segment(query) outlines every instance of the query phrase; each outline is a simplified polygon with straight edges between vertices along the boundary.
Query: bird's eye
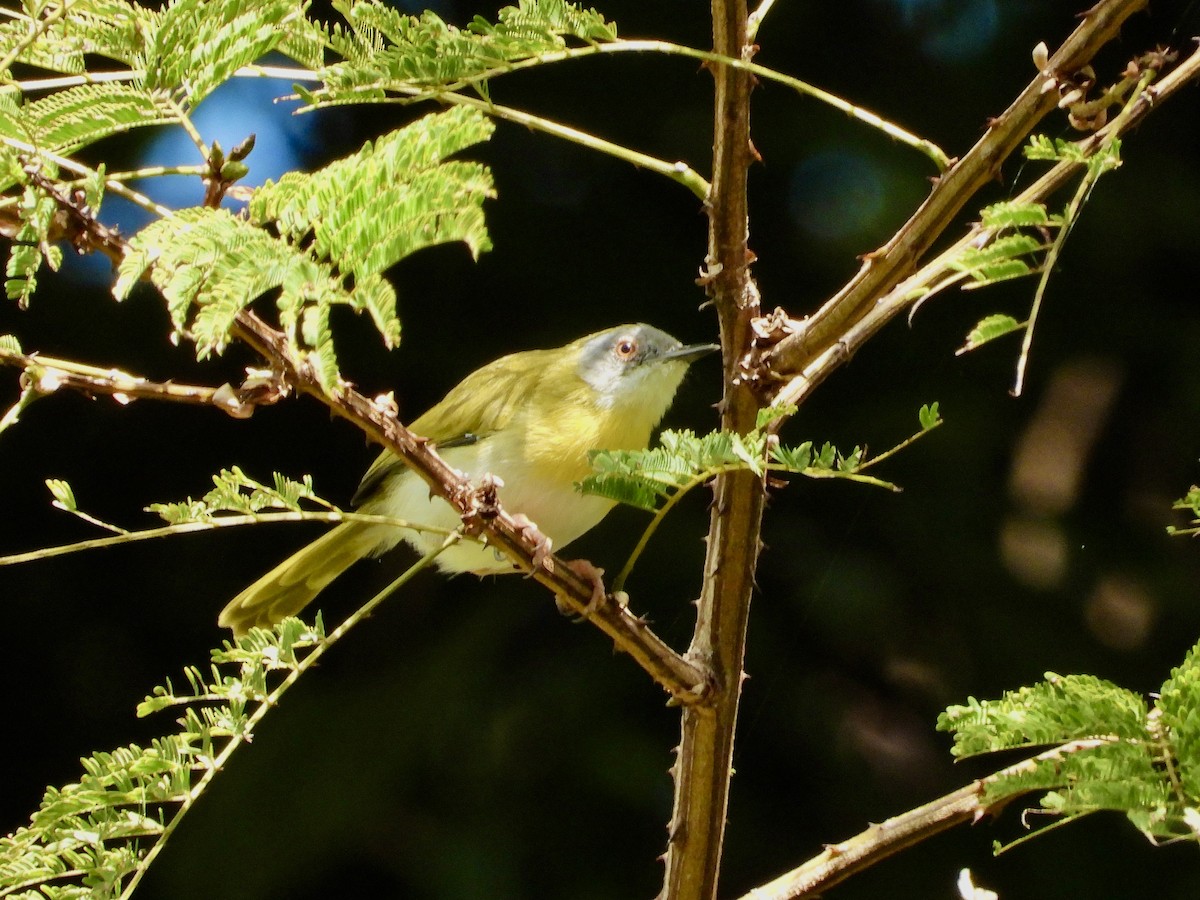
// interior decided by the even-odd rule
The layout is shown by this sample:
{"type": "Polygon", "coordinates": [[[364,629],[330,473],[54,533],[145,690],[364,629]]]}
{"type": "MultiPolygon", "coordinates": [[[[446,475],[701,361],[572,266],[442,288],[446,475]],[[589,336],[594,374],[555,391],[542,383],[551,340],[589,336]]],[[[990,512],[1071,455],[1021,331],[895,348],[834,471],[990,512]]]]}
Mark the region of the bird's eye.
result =
{"type": "Polygon", "coordinates": [[[614,346],[614,352],[617,358],[621,360],[628,360],[634,358],[638,351],[638,344],[636,340],[630,337],[623,337],[616,342],[614,346]]]}

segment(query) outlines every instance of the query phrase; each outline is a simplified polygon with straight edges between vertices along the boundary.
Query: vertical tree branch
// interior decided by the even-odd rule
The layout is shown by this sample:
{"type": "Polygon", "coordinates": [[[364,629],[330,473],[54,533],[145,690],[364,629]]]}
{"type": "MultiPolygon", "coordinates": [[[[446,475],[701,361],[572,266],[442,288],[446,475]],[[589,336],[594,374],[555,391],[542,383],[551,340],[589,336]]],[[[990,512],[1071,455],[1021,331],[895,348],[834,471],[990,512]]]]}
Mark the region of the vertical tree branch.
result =
{"type": "MultiPolygon", "coordinates": [[[[746,627],[758,553],[764,486],[751,472],[741,472],[717,478],[697,622],[687,659],[712,672],[714,688],[707,702],[691,706],[683,711],[681,740],[674,769],[675,801],[669,832],[663,897],[672,900],[710,900],[716,895],[732,766],[733,739],[741,687],[746,627]]],[[[759,402],[748,385],[737,377],[751,341],[750,321],[759,314],[759,296],[748,267],[753,256],[748,249],[747,169],[755,157],[749,130],[749,98],[754,82],[747,72],[714,65],[715,93],[713,180],[708,209],[710,221],[706,284],[718,314],[724,358],[725,390],[721,408],[723,428],[744,432],[754,427],[759,402]]],[[[746,0],[712,0],[714,52],[738,59],[749,58],[746,0]]]]}

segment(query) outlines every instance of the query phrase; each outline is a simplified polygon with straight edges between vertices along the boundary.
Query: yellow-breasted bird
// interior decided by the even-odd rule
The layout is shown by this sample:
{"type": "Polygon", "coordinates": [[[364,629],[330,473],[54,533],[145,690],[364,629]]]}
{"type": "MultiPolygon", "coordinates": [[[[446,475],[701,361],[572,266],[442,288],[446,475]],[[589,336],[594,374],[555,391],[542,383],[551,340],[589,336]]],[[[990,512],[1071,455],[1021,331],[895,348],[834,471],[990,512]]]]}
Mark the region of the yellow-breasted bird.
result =
{"type": "MultiPolygon", "coordinates": [[[[594,333],[559,348],[511,353],[468,375],[437,404],[410,425],[412,431],[431,440],[446,463],[476,479],[488,472],[504,482],[498,493],[505,510],[523,514],[560,548],[600,522],[615,502],[579,493],[574,485],[589,473],[587,450],[646,448],[652,430],[666,413],[691,361],[718,348],[711,344],[687,345],[651,326],[634,323],[594,333]]],[[[402,539],[424,554],[440,544],[441,536],[383,524],[344,522],[297,552],[237,595],[221,612],[218,623],[240,635],[253,626],[268,626],[303,609],[325,587],[357,560],[389,551],[402,539]]],[[[352,501],[359,511],[449,529],[459,525],[459,514],[441,498],[431,497],[427,484],[390,451],[384,451],[367,471],[352,501]]],[[[443,572],[489,574],[516,570],[506,556],[478,542],[463,541],[440,555],[436,563],[443,572]]]]}

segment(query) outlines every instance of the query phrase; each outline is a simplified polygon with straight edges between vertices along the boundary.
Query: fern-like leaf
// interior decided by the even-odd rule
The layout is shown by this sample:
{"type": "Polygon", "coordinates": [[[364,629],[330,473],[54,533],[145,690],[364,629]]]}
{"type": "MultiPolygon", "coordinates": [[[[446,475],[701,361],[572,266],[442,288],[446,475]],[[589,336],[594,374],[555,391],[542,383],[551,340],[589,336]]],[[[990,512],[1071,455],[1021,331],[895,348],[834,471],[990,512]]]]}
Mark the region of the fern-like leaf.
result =
{"type": "Polygon", "coordinates": [[[59,154],[68,154],[99,139],[143,126],[175,123],[179,118],[170,111],[162,108],[149,93],[132,86],[116,84],[101,85],[81,85],[64,89],[25,106],[23,120],[25,124],[36,128],[30,142],[59,154]]]}
{"type": "Polygon", "coordinates": [[[191,208],[147,226],[132,239],[113,290],[118,299],[124,299],[148,269],[153,282],[163,293],[176,330],[193,335],[200,358],[224,350],[235,315],[258,296],[285,283],[298,267],[319,286],[332,280],[329,271],[322,272],[308,256],[226,211],[221,209],[191,208]]]}
{"type": "Polygon", "coordinates": [[[1048,676],[1044,682],[1009,693],[994,701],[969,700],[965,705],[951,707],[939,718],[938,729],[954,732],[954,755],[961,756],[1019,747],[1060,746],[1063,752],[1048,752],[985,780],[985,803],[1002,803],[1029,791],[1043,792],[1041,810],[1068,820],[1100,810],[1119,811],[1152,840],[1200,839],[1196,809],[1200,807],[1200,648],[1197,644],[1161,688],[1151,709],[1141,696],[1093,676],[1048,676]]]}
{"type": "Polygon", "coordinates": [[[1185,795],[1195,803],[1200,804],[1200,644],[1190,650],[1182,664],[1173,670],[1170,677],[1158,693],[1155,708],[1161,717],[1160,724],[1165,736],[1169,740],[1176,764],[1180,785],[1185,795]]]}
{"type": "Polygon", "coordinates": [[[238,466],[223,470],[213,477],[214,488],[197,501],[189,497],[184,501],[150,504],[145,510],[160,515],[168,524],[175,525],[197,522],[211,524],[224,515],[254,515],[266,510],[300,512],[304,510],[302,502],[309,502],[336,511],[336,507],[319,497],[314,490],[311,476],[306,475],[299,482],[274,472],[272,485],[268,486],[249,477],[238,466]]]}
{"type": "Polygon", "coordinates": [[[369,312],[388,347],[400,340],[394,292],[381,273],[406,255],[432,244],[463,240],[475,255],[490,248],[481,202],[494,194],[490,173],[480,164],[445,159],[450,154],[490,136],[493,125],[481,114],[461,108],[423,118],[364,147],[361,151],[309,175],[293,173],[256,191],[250,205],[250,222],[221,210],[190,208],[149,226],[133,238],[113,293],[123,299],[146,271],[165,296],[175,329],[195,340],[200,357],[224,350],[237,314],[262,293],[277,289],[281,323],[309,358],[326,390],[338,390],[337,365],[327,321],[332,304],[343,304],[369,312]]]}
{"type": "Polygon", "coordinates": [[[249,738],[257,721],[288,685],[288,677],[301,673],[310,654],[325,641],[319,617],[314,627],[290,618],[270,631],[256,629],[236,646],[213,651],[211,671],[206,675],[194,666],[184,671],[190,691],[177,692],[169,680],[138,705],[139,716],[182,706],[176,732],[154,740],[147,746],[131,745],[81,759],[83,773],[76,783],[48,788],[29,825],[0,838],[0,896],[33,900],[118,898],[144,869],[230,753],[249,738]]]}
{"type": "Polygon", "coordinates": [[[393,289],[382,277],[383,270],[419,248],[450,241],[464,241],[475,255],[491,247],[482,214],[482,201],[494,194],[490,173],[480,164],[449,160],[445,157],[490,135],[493,125],[479,113],[459,108],[423,118],[310,175],[292,173],[257,190],[250,204],[250,222],[218,209],[187,209],[151,225],[132,238],[113,293],[123,299],[146,272],[163,293],[176,330],[191,337],[201,357],[224,350],[237,314],[261,294],[277,289],[281,322],[299,350],[308,354],[324,388],[338,390],[337,364],[327,318],[334,303],[368,311],[389,347],[400,339],[393,289]]]}
{"type": "Polygon", "coordinates": [[[972,351],[985,344],[1005,335],[1021,330],[1025,326],[1010,315],[1003,314],[993,314],[982,318],[969,333],[963,346],[956,351],[956,356],[972,351]]]}
{"type": "Polygon", "coordinates": [[[152,9],[122,0],[74,0],[64,12],[51,3],[25,3],[25,13],[34,13],[34,18],[17,18],[0,23],[0,55],[6,56],[19,45],[25,44],[17,57],[20,62],[33,67],[66,74],[76,74],[84,71],[87,57],[105,57],[135,68],[141,67],[146,47],[146,37],[156,31],[161,15],[152,9]],[[26,39],[31,29],[37,27],[41,32],[38,39],[30,43],[26,39]],[[52,14],[58,17],[47,25],[44,20],[52,14]]]}
{"type": "Polygon", "coordinates": [[[62,260],[62,248],[50,244],[48,234],[57,205],[55,200],[33,186],[27,186],[18,208],[18,215],[22,224],[12,243],[6,268],[6,294],[11,299],[16,299],[22,308],[26,307],[37,286],[37,273],[44,261],[53,270],[57,270],[62,260]]]}
{"type": "Polygon", "coordinates": [[[144,86],[149,90],[177,94],[188,105],[194,106],[242,67],[259,59],[278,45],[292,23],[303,19],[303,5],[289,0],[175,0],[165,8],[146,56],[144,86]]]}
{"type": "MultiPolygon", "coordinates": [[[[828,443],[814,456],[811,441],[792,447],[776,443],[760,428],[744,434],[717,431],[699,437],[689,430],[661,432],[660,446],[644,450],[594,451],[588,454],[593,471],[578,486],[584,494],[593,494],[648,510],[658,509],[661,503],[681,491],[687,491],[723,472],[744,468],[761,476],[768,472],[799,474],[811,477],[849,477],[865,480],[858,474],[864,463],[862,449],[856,448],[844,455],[828,443]]],[[[885,487],[887,482],[874,481],[885,487]]]]}
{"type": "Polygon", "coordinates": [[[560,0],[521,0],[518,6],[502,8],[494,24],[478,16],[466,30],[448,24],[432,12],[410,17],[376,0],[342,0],[333,5],[345,17],[347,25],[335,27],[329,35],[329,47],[343,59],[325,70],[323,87],[305,96],[316,105],[383,98],[389,92],[411,93],[413,88],[436,91],[474,80],[480,93],[486,93],[486,87],[478,81],[518,62],[563,49],[569,39],[587,43],[613,41],[617,37],[615,26],[594,10],[560,0]]]}
{"type": "MultiPolygon", "coordinates": [[[[491,248],[482,217],[482,200],[495,195],[490,173],[481,164],[447,160],[449,156],[489,138],[495,126],[480,113],[460,107],[427,117],[364,146],[360,151],[311,175],[292,173],[257,190],[250,205],[251,220],[257,224],[275,224],[296,243],[311,235],[315,254],[336,264],[339,270],[362,280],[381,273],[402,258],[422,247],[453,241],[465,241],[474,256],[491,248]]],[[[387,315],[377,300],[366,305],[377,315],[387,315]]]]}
{"type": "Polygon", "coordinates": [[[984,248],[968,248],[956,259],[950,262],[951,269],[967,273],[973,280],[976,287],[1030,274],[1033,270],[1023,257],[1030,257],[1044,249],[1044,243],[1029,235],[1018,233],[999,237],[984,248]]]}
{"type": "Polygon", "coordinates": [[[1004,749],[1057,744],[1078,739],[1111,734],[1119,738],[1134,739],[1145,737],[1148,708],[1140,697],[1109,682],[1090,676],[1060,676],[1048,673],[1045,681],[1004,695],[999,701],[980,701],[970,697],[966,705],[950,707],[939,719],[938,730],[953,731],[955,736],[953,752],[958,758],[1004,749]]]}

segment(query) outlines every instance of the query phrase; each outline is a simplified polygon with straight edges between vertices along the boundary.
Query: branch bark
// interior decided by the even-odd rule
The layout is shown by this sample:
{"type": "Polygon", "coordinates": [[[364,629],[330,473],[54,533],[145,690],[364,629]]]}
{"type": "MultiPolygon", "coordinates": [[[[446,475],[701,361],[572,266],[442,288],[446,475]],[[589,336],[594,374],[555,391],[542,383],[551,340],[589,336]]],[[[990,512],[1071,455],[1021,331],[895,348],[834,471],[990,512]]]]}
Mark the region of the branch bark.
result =
{"type": "MultiPolygon", "coordinates": [[[[678,758],[674,767],[675,801],[670,825],[662,899],[710,900],[716,896],[732,763],[732,751],[741,683],[746,625],[758,553],[764,486],[746,472],[717,479],[697,625],[687,657],[712,672],[712,690],[704,702],[684,710],[678,758]]],[[[938,182],[929,198],[888,244],[868,257],[858,275],[806,322],[788,321],[794,331],[770,352],[773,375],[829,373],[849,357],[840,339],[871,316],[876,299],[910,275],[965,202],[998,175],[1000,166],[1058,101],[1055,80],[1083,66],[1147,0],[1100,0],[1007,111],[991,123],[985,137],[938,182]]],[[[710,238],[705,279],[718,314],[725,362],[725,394],[722,407],[722,427],[741,432],[753,426],[759,402],[744,374],[754,371],[752,331],[759,308],[758,292],[749,272],[746,172],[754,157],[749,128],[749,96],[752,84],[742,71],[716,66],[713,186],[709,204],[710,238]]],[[[745,0],[712,0],[714,52],[737,59],[749,59],[745,0]]],[[[953,801],[968,805],[974,802],[973,786],[953,801]]],[[[865,341],[880,325],[874,321],[862,334],[865,341]]],[[[943,817],[939,829],[959,820],[943,817]]]]}
{"type": "MultiPolygon", "coordinates": [[[[759,549],[764,483],[748,471],[717,477],[696,626],[687,658],[711,672],[713,688],[704,702],[684,709],[677,759],[673,768],[675,795],[666,853],[663,897],[672,900],[708,900],[716,896],[725,825],[735,729],[742,681],[746,629],[759,549]]],[[[705,282],[718,314],[724,358],[725,389],[721,407],[722,428],[742,433],[754,427],[760,400],[740,376],[741,363],[752,346],[751,324],[760,312],[758,291],[748,269],[753,258],[748,246],[747,170],[756,157],[750,140],[749,99],[754,82],[747,72],[720,65],[712,67],[715,85],[713,182],[708,207],[710,225],[705,282]]],[[[712,0],[714,53],[748,61],[752,51],[748,41],[746,0],[712,0]]]]}

